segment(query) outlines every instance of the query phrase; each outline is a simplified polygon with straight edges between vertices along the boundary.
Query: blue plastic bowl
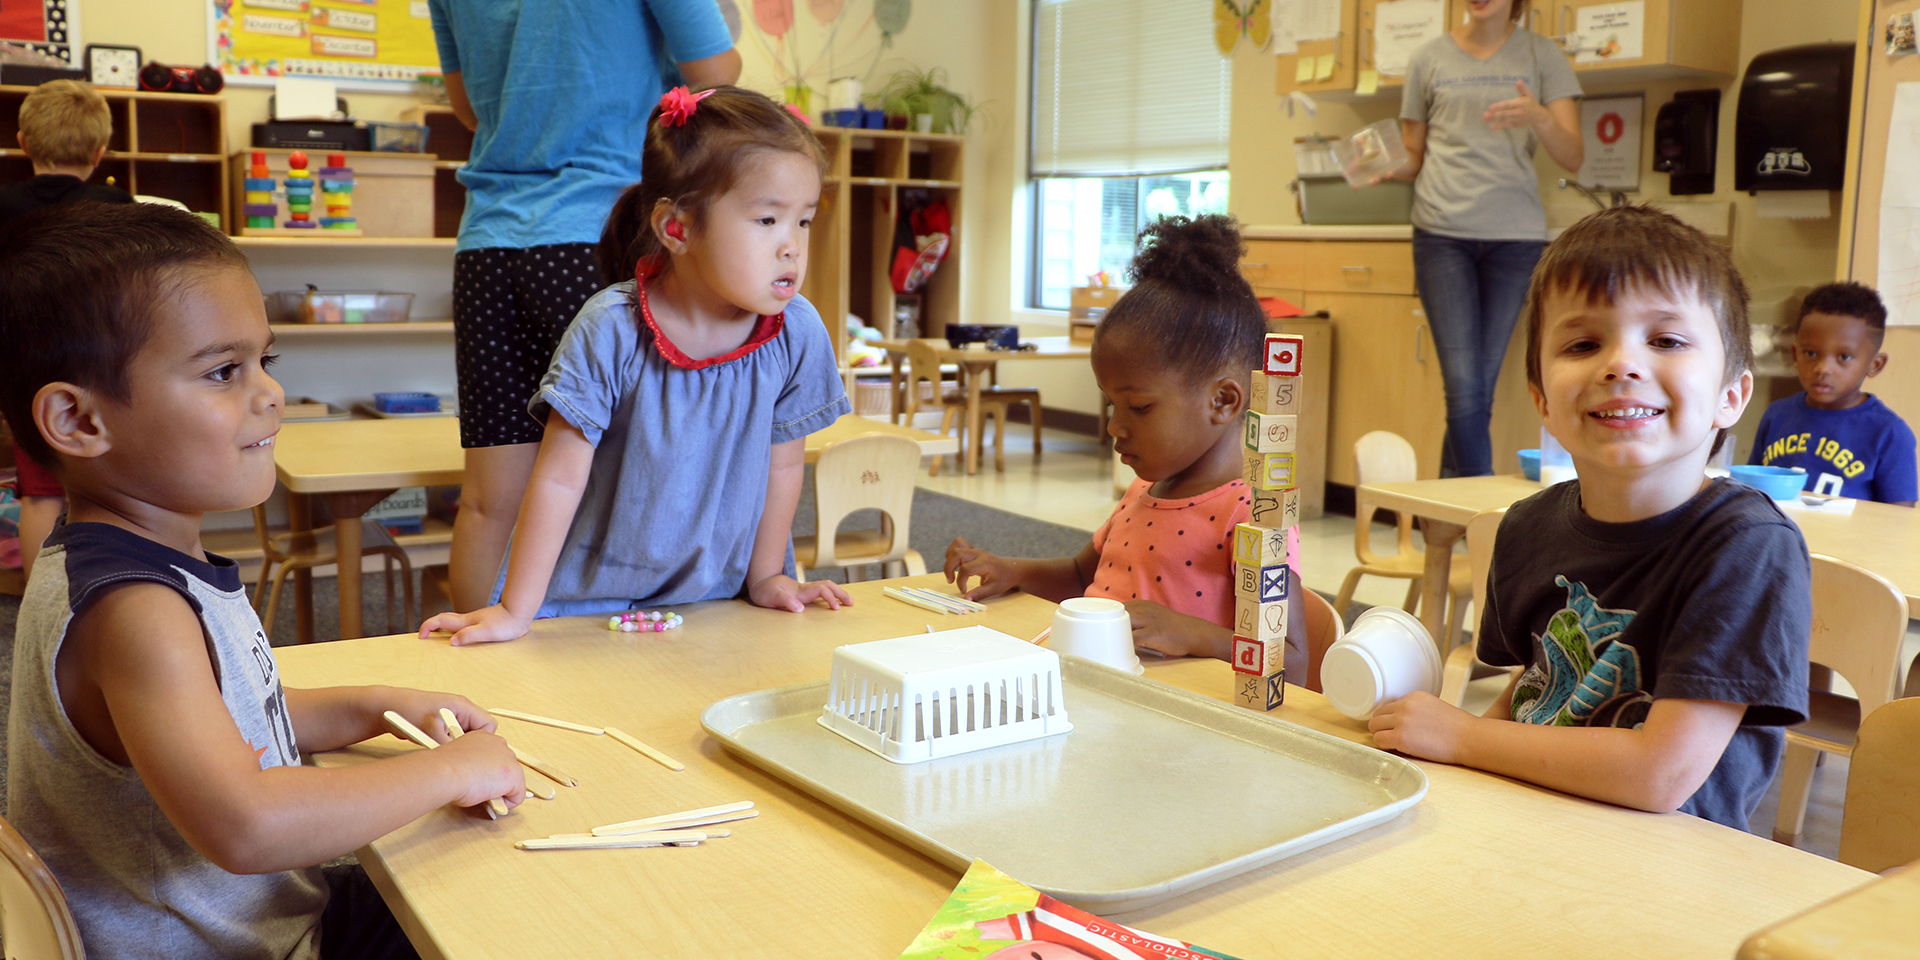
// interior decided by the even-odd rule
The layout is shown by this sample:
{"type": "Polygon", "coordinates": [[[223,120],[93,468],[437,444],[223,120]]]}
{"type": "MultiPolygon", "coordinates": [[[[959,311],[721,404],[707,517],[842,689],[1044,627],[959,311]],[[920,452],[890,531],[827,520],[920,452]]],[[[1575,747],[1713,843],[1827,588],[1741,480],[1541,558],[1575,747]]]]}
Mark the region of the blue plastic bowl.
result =
{"type": "Polygon", "coordinates": [[[1796,499],[1805,487],[1807,473],[1782,467],[1754,465],[1734,465],[1729,468],[1733,478],[1763,492],[1776,501],[1791,501],[1796,499]]]}
{"type": "Polygon", "coordinates": [[[1524,475],[1529,480],[1538,482],[1540,475],[1541,449],[1524,449],[1517,451],[1519,462],[1524,475]]]}

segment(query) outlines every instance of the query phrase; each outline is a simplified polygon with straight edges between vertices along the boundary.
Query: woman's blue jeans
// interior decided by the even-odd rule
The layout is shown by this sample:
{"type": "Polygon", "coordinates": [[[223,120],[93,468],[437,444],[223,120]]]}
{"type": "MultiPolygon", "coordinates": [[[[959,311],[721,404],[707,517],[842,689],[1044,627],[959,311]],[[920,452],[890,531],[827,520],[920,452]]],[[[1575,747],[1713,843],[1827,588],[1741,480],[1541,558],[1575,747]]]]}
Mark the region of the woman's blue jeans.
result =
{"type": "Polygon", "coordinates": [[[1492,474],[1491,410],[1501,365],[1529,287],[1530,278],[1544,247],[1544,241],[1488,241],[1451,238],[1415,228],[1413,239],[1415,279],[1440,360],[1445,389],[1447,424],[1442,461],[1443,475],[1479,476],[1492,474]]]}

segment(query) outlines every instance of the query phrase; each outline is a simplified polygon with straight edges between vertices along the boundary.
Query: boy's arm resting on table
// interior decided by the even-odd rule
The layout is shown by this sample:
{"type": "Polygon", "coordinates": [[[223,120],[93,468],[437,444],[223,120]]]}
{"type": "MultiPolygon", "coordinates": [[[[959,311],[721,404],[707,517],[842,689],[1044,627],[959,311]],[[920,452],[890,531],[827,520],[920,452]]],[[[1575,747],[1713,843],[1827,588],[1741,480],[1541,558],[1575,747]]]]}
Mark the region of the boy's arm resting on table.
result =
{"type": "MultiPolygon", "coordinates": [[[[851,603],[851,598],[839,584],[824,579],[802,584],[785,574],[786,555],[791,536],[791,527],[804,477],[804,436],[772,445],[766,500],[756,534],[747,575],[749,601],[757,606],[799,613],[815,600],[823,601],[832,610],[851,603]]],[[[820,531],[819,536],[832,537],[834,531],[820,531]]]]}
{"type": "Polygon", "coordinates": [[[389,709],[408,719],[424,732],[444,742],[453,738],[437,712],[443,707],[452,710],[464,731],[496,732],[497,724],[493,717],[466,698],[454,694],[376,685],[305,689],[283,688],[296,741],[305,752],[322,752],[337,749],[391,732],[382,718],[389,709]]]}
{"type": "Polygon", "coordinates": [[[1673,812],[1686,802],[1712,773],[1745,714],[1746,705],[1708,700],[1655,699],[1641,728],[1565,727],[1520,722],[1497,717],[1494,710],[1511,704],[1512,682],[1486,717],[1476,717],[1427,693],[1414,693],[1385,706],[1368,722],[1377,746],[1425,759],[1468,766],[1585,797],[1654,812],[1673,812]]]}
{"type": "Polygon", "coordinates": [[[956,538],[948,549],[943,570],[949,582],[961,587],[961,596],[974,600],[996,596],[1018,589],[1056,603],[1066,599],[1082,596],[1093,579],[1099,556],[1091,541],[1076,556],[1042,559],[1001,557],[975,547],[963,538],[956,538]],[[976,577],[980,582],[969,591],[966,584],[976,577]]]}
{"type": "MultiPolygon", "coordinates": [[[[194,848],[221,868],[236,873],[266,873],[308,866],[346,853],[448,802],[474,806],[500,796],[515,805],[524,796],[524,779],[506,743],[490,733],[469,735],[435,751],[415,751],[387,760],[328,769],[299,766],[260,767],[260,753],[242,736],[222,698],[198,617],[178,593],[160,584],[134,583],[109,589],[73,620],[57,668],[68,715],[91,745],[109,760],[133,766],[167,818],[194,848]]],[[[321,743],[356,732],[338,703],[320,705],[319,716],[301,716],[317,706],[311,697],[289,697],[289,719],[295,729],[310,728],[321,743]]],[[[324,702],[342,695],[317,691],[324,702]]]]}
{"type": "Polygon", "coordinates": [[[524,636],[543,601],[568,530],[574,518],[591,470],[594,448],[581,431],[555,412],[549,412],[545,430],[514,530],[512,550],[500,603],[474,612],[440,614],[423,623],[420,634],[423,639],[436,629],[452,632],[452,645],[505,641],[524,636]]]}

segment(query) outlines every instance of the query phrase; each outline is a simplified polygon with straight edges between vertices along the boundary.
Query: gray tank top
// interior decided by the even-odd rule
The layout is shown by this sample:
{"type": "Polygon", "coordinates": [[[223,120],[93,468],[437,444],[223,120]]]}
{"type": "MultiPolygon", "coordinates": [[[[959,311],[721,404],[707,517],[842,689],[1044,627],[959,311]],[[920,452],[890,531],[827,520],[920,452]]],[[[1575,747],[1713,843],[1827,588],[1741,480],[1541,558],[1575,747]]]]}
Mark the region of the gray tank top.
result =
{"type": "Polygon", "coordinates": [[[318,868],[261,875],[232,875],[194,851],[163,814],[135,771],[104,758],[84,740],[63,711],[54,675],[56,657],[72,618],[105,588],[134,580],[164,583],[180,592],[200,616],[223,699],[241,734],[259,755],[262,769],[301,762],[271,648],[244,593],[235,564],[224,558],[196,559],[109,524],[85,523],[63,525],[49,538],[22,603],[17,632],[8,736],[8,819],[44,858],[63,887],[90,958],[310,958],[318,955],[319,921],[329,894],[318,868]]]}

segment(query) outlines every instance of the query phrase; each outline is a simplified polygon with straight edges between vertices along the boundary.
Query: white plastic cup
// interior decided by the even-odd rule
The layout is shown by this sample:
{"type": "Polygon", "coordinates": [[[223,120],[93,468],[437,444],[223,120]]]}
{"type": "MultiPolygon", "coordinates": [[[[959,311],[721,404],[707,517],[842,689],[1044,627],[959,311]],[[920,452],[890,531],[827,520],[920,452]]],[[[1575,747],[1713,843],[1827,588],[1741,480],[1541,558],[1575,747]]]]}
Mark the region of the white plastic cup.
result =
{"type": "Polygon", "coordinates": [[[1340,640],[1332,645],[1324,656],[1320,673],[1324,694],[1336,709],[1352,719],[1367,720],[1382,706],[1420,689],[1436,695],[1440,692],[1443,664],[1430,634],[1417,618],[1396,607],[1378,606],[1363,612],[1340,640]]]}
{"type": "Polygon", "coordinates": [[[1064,600],[1057,609],[1047,644],[1056,653],[1079,656],[1125,672],[1140,674],[1145,672],[1134,649],[1130,617],[1122,603],[1106,598],[1079,597],[1064,600]]]}

